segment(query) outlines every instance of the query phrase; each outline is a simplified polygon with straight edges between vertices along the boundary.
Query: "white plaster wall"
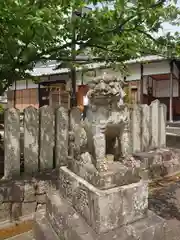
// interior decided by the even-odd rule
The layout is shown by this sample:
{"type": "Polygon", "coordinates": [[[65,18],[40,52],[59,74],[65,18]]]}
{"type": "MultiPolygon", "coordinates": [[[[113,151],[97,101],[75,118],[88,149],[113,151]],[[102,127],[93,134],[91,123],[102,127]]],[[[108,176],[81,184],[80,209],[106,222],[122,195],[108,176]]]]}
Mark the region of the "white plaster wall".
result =
{"type": "Polygon", "coordinates": [[[69,79],[69,74],[67,73],[68,74],[55,75],[49,76],[49,80],[51,81],[62,80],[68,81],[69,79]]]}
{"type": "MultiPolygon", "coordinates": [[[[170,97],[169,89],[170,85],[170,80],[159,80],[161,81],[156,81],[156,93],[155,97],[170,97]]],[[[179,87],[178,80],[174,79],[173,82],[173,97],[178,97],[179,93],[178,95],[179,91],[179,87]]]]}
{"type": "Polygon", "coordinates": [[[163,74],[170,73],[170,66],[169,61],[163,61],[159,62],[155,62],[149,63],[144,64],[144,75],[152,75],[163,74]]]}
{"type": "MultiPolygon", "coordinates": [[[[162,62],[145,63],[143,65],[143,74],[146,75],[152,75],[163,74],[170,73],[170,68],[169,61],[160,61],[162,62]]],[[[125,78],[129,81],[135,80],[139,80],[141,77],[141,72],[140,65],[139,63],[137,64],[132,64],[128,66],[127,65],[128,70],[128,74],[130,75],[125,78]]]]}
{"type": "MultiPolygon", "coordinates": [[[[26,81],[24,80],[20,80],[22,81],[17,81],[16,84],[16,90],[19,90],[26,89],[26,81]]],[[[28,88],[38,88],[38,84],[35,84],[32,80],[28,80],[28,88]]],[[[10,87],[11,90],[15,90],[15,83],[13,83],[12,87],[10,87]]]]}
{"type": "MultiPolygon", "coordinates": [[[[47,77],[49,76],[44,76],[40,78],[40,79],[44,81],[48,81],[48,79],[51,81],[62,80],[66,80],[66,82],[69,78],[69,75],[67,74],[63,74],[61,75],[54,75],[47,77]]],[[[19,90],[26,89],[26,80],[19,80],[21,81],[17,81],[16,84],[16,90],[19,90]]],[[[38,88],[38,84],[35,84],[32,80],[28,80],[28,88],[38,88]]],[[[15,88],[15,83],[13,83],[12,87],[9,89],[14,90],[15,88]]]]}
{"type": "Polygon", "coordinates": [[[128,66],[127,65],[128,73],[129,77],[128,75],[126,78],[127,81],[138,80],[141,78],[141,73],[140,64],[132,64],[128,66]]]}

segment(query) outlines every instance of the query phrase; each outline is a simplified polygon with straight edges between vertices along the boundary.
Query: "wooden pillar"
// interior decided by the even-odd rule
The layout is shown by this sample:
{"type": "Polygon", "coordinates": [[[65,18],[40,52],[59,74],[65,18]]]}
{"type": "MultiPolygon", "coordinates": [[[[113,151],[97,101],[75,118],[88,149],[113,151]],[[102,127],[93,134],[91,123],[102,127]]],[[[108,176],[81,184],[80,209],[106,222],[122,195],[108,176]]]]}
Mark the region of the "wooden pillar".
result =
{"type": "Polygon", "coordinates": [[[28,89],[28,79],[26,79],[26,89],[28,89]]]}
{"type": "Polygon", "coordinates": [[[41,94],[40,87],[40,83],[38,83],[38,102],[40,108],[41,106],[41,94]]]}
{"type": "Polygon", "coordinates": [[[143,77],[144,73],[143,75],[144,71],[144,68],[142,63],[141,66],[141,73],[140,86],[140,104],[143,104],[143,77]]]}
{"type": "Polygon", "coordinates": [[[179,72],[178,85],[178,97],[180,97],[180,70],[179,72]]]}
{"type": "Polygon", "coordinates": [[[15,79],[14,83],[15,87],[14,88],[14,108],[16,108],[16,93],[17,83],[15,79]]]}
{"type": "Polygon", "coordinates": [[[149,93],[151,93],[150,90],[151,86],[149,85],[151,85],[151,81],[153,81],[152,78],[151,80],[149,75],[147,81],[148,82],[147,86],[148,84],[147,89],[147,94],[148,102],[147,100],[148,104],[149,105],[150,105],[152,100],[152,96],[150,95],[153,95],[149,93]]]}
{"type": "Polygon", "coordinates": [[[171,61],[170,64],[170,81],[169,96],[170,96],[169,101],[169,121],[172,122],[173,122],[173,61],[171,61]]]}
{"type": "Polygon", "coordinates": [[[82,70],[81,75],[81,85],[85,84],[84,83],[84,74],[82,70]]]}

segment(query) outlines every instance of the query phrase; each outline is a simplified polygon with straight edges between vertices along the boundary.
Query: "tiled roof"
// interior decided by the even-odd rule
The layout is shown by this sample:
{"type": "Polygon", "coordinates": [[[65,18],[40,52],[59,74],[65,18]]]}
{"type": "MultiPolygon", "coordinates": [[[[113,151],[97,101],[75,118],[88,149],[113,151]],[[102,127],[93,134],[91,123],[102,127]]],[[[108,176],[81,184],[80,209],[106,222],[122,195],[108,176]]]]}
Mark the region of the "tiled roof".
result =
{"type": "Polygon", "coordinates": [[[151,62],[165,60],[165,58],[161,56],[153,55],[148,55],[150,56],[146,56],[134,59],[129,60],[124,63],[128,64],[139,63],[147,62],[151,62]]]}
{"type": "MultiPolygon", "coordinates": [[[[46,64],[40,64],[35,66],[35,67],[32,71],[28,71],[28,73],[32,76],[44,76],[51,75],[62,74],[70,72],[70,69],[66,68],[64,68],[56,69],[59,64],[60,63],[54,62],[50,62],[46,64]]],[[[91,64],[87,64],[82,67],[77,68],[77,71],[79,71],[83,69],[83,68],[92,69],[98,68],[102,66],[105,66],[105,63],[93,63],[91,64]]]]}
{"type": "MultiPolygon", "coordinates": [[[[56,69],[59,63],[56,61],[50,61],[45,64],[41,63],[38,63],[32,71],[29,71],[30,75],[35,76],[45,76],[50,75],[61,74],[66,73],[70,71],[68,68],[64,68],[56,69]]],[[[140,63],[147,62],[160,61],[164,59],[166,59],[161,56],[153,55],[149,56],[147,56],[129,60],[124,62],[126,64],[140,63]]],[[[88,69],[95,69],[106,65],[105,61],[104,63],[97,63],[87,64],[83,66],[84,69],[84,67],[88,69]]],[[[78,71],[82,70],[82,67],[77,68],[77,72],[78,71]]]]}

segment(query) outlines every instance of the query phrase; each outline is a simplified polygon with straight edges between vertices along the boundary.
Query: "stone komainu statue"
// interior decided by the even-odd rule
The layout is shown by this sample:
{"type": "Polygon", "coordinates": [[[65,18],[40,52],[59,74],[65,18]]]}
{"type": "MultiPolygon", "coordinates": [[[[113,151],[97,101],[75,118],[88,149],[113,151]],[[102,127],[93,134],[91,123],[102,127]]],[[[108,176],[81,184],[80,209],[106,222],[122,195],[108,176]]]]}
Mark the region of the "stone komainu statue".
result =
{"type": "MultiPolygon", "coordinates": [[[[90,89],[88,93],[89,102],[89,106],[86,119],[83,121],[71,121],[71,139],[70,150],[72,157],[70,157],[69,166],[75,172],[82,177],[91,181],[95,181],[98,179],[93,176],[99,176],[99,172],[106,172],[111,168],[115,168],[120,171],[119,167],[122,167],[120,163],[123,158],[127,157],[130,148],[128,112],[125,105],[119,104],[124,95],[123,86],[124,82],[112,75],[104,74],[104,75],[94,79],[92,81],[89,85],[90,89]]],[[[97,186],[102,183],[97,181],[97,186]]]]}

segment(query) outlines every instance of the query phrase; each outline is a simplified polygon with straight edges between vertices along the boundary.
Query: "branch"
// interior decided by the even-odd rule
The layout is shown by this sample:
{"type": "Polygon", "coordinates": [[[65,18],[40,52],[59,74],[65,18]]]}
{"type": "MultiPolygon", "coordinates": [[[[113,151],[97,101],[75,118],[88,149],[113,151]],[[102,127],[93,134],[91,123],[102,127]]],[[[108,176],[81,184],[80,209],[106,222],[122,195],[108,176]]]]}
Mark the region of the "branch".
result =
{"type": "Polygon", "coordinates": [[[8,46],[7,45],[7,41],[9,40],[7,40],[3,31],[3,29],[0,29],[1,31],[1,33],[4,39],[4,44],[7,51],[7,52],[13,61],[14,61],[14,57],[13,56],[9,50],[8,46]]]}
{"type": "Polygon", "coordinates": [[[20,57],[22,57],[22,55],[26,48],[27,50],[28,46],[34,38],[36,31],[33,27],[33,24],[31,27],[33,30],[32,37],[31,35],[30,41],[26,42],[25,46],[23,47],[22,48],[17,58],[19,60],[20,57]]]}
{"type": "Polygon", "coordinates": [[[137,16],[136,14],[135,16],[131,16],[124,21],[119,25],[114,28],[115,29],[110,29],[104,32],[103,34],[114,33],[118,33],[116,32],[120,30],[119,34],[120,33],[121,33],[125,31],[126,30],[122,28],[130,21],[138,17],[137,16]]]}
{"type": "Polygon", "coordinates": [[[156,3],[151,5],[150,8],[154,8],[162,6],[166,1],[167,0],[160,0],[156,3]]]}
{"type": "MultiPolygon", "coordinates": [[[[119,25],[113,29],[110,29],[103,34],[112,33],[117,33],[117,32],[119,29],[121,34],[123,32],[126,30],[122,28],[129,22],[134,19],[138,18],[138,16],[136,15],[134,15],[129,17],[119,25]]],[[[156,3],[151,5],[150,8],[156,8],[161,6],[167,1],[165,0],[160,0],[156,3]]]]}
{"type": "Polygon", "coordinates": [[[136,27],[136,31],[138,31],[138,32],[143,34],[147,36],[149,38],[155,42],[157,42],[157,38],[156,40],[154,37],[151,37],[153,36],[148,33],[144,31],[137,28],[136,27]]]}
{"type": "Polygon", "coordinates": [[[47,50],[43,50],[42,52],[37,54],[37,53],[28,59],[27,61],[23,62],[20,63],[21,66],[25,66],[31,63],[32,62],[36,62],[41,60],[41,58],[42,60],[44,55],[49,55],[55,52],[56,53],[61,50],[68,47],[71,47],[72,43],[72,42],[69,43],[67,43],[59,47],[57,46],[58,47],[53,47],[47,50]]]}

